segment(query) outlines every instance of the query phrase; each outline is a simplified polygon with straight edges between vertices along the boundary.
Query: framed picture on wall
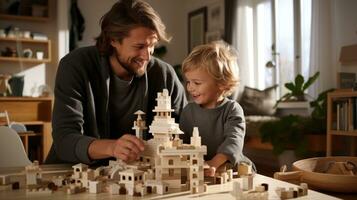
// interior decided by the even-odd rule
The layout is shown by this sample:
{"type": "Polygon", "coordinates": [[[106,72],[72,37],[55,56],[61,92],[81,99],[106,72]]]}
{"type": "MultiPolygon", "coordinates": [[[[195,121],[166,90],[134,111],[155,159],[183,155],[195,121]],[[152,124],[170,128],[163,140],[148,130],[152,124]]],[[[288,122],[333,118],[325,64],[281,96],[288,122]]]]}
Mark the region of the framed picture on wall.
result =
{"type": "Polygon", "coordinates": [[[222,40],[222,36],[220,31],[213,31],[209,32],[206,32],[206,40],[205,38],[206,43],[209,43],[215,41],[222,40]]]}
{"type": "Polygon", "coordinates": [[[338,88],[342,89],[346,89],[353,88],[356,81],[356,75],[355,73],[343,72],[339,72],[337,75],[338,88]]]}
{"type": "Polygon", "coordinates": [[[223,33],[224,33],[225,25],[225,1],[223,1],[217,0],[217,1],[209,5],[207,9],[208,9],[208,31],[220,31],[223,33]]]}
{"type": "Polygon", "coordinates": [[[205,35],[207,28],[207,10],[206,6],[201,8],[193,11],[188,14],[188,54],[195,46],[206,43],[205,42],[205,35]]]}

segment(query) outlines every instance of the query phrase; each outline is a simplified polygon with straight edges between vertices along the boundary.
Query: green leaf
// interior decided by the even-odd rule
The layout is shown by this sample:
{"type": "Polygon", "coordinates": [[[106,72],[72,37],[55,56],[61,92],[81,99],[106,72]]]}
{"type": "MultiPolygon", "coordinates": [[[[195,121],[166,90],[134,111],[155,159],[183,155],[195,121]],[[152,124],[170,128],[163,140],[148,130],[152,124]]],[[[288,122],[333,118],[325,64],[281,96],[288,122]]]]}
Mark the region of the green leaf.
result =
{"type": "Polygon", "coordinates": [[[313,76],[308,79],[308,80],[304,85],[302,89],[304,91],[309,87],[316,81],[319,76],[320,73],[318,72],[316,72],[313,76]]]}
{"type": "Polygon", "coordinates": [[[293,83],[289,82],[290,83],[285,83],[285,87],[291,91],[294,91],[295,89],[295,85],[293,83]]]}
{"type": "Polygon", "coordinates": [[[304,77],[300,74],[298,74],[295,79],[295,92],[298,94],[302,94],[303,92],[302,88],[304,83],[304,77]]]}

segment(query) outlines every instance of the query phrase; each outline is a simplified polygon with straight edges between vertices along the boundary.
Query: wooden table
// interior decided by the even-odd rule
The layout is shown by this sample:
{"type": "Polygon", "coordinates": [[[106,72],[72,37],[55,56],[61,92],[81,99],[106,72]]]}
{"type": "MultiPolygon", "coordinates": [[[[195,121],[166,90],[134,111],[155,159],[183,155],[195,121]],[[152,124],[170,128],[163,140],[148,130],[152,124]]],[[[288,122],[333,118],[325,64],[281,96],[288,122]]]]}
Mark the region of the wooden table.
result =
{"type": "MultiPolygon", "coordinates": [[[[36,200],[47,199],[55,200],[70,199],[82,200],[99,199],[189,199],[193,198],[202,199],[212,199],[217,200],[235,199],[229,193],[232,189],[232,182],[220,185],[209,185],[207,192],[200,194],[191,194],[187,191],[184,192],[176,190],[170,190],[168,194],[163,195],[151,194],[143,197],[137,197],[118,195],[112,195],[108,193],[91,194],[89,193],[82,193],[71,195],[66,194],[64,191],[57,191],[49,195],[26,195],[25,189],[6,191],[0,191],[0,199],[32,199],[36,200]]],[[[279,199],[274,190],[277,187],[297,187],[295,185],[258,174],[257,173],[253,180],[254,185],[258,185],[262,183],[269,183],[269,199],[279,199]]],[[[72,170],[71,165],[44,165],[40,167],[43,169],[43,178],[54,175],[52,173],[58,173],[56,174],[65,173],[72,170]]],[[[23,168],[0,168],[0,175],[9,174],[14,175],[13,180],[20,181],[22,186],[24,185],[24,177],[23,168]]],[[[335,197],[311,190],[308,191],[308,196],[297,198],[300,199],[318,199],[329,200],[340,199],[335,197]]],[[[236,179],[233,181],[240,181],[242,185],[241,179],[236,179]]]]}

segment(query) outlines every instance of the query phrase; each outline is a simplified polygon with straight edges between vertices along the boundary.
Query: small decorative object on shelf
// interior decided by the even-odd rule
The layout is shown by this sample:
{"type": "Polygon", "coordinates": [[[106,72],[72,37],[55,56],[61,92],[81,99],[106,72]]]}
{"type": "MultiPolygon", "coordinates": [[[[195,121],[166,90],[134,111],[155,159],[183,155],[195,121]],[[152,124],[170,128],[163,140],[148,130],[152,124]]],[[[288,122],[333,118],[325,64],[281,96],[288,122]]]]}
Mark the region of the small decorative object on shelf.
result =
{"type": "Polygon", "coordinates": [[[32,50],[28,48],[26,49],[24,49],[23,52],[23,57],[28,58],[32,58],[33,54],[32,50]]]}
{"type": "Polygon", "coordinates": [[[35,40],[48,40],[48,39],[47,35],[46,35],[42,33],[37,33],[33,32],[32,34],[32,38],[35,40]]]}
{"type": "Polygon", "coordinates": [[[40,51],[37,51],[36,53],[36,57],[38,60],[42,60],[44,57],[44,52],[40,51]]]}
{"type": "Polygon", "coordinates": [[[10,86],[9,85],[8,81],[11,77],[10,75],[6,74],[0,74],[0,96],[7,96],[8,94],[11,90],[10,86]]]}
{"type": "Polygon", "coordinates": [[[4,29],[0,29],[0,38],[5,38],[6,36],[5,30],[4,29]]]}

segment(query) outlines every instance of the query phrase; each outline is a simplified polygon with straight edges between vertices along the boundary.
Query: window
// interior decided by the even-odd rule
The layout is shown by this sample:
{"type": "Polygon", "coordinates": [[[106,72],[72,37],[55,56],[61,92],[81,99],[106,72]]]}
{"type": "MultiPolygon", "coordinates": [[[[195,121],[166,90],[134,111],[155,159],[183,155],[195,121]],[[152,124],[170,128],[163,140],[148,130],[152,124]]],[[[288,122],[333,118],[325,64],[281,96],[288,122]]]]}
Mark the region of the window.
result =
{"type": "Polygon", "coordinates": [[[253,1],[238,1],[236,40],[236,46],[239,52],[240,75],[246,78],[242,80],[243,85],[247,85],[254,88],[263,89],[276,84],[280,85],[279,95],[285,94],[285,89],[284,84],[293,80],[298,73],[302,74],[306,79],[309,75],[310,61],[311,15],[311,0],[257,0],[253,1]]]}
{"type": "MultiPolygon", "coordinates": [[[[279,66],[277,70],[279,83],[282,85],[293,80],[297,74],[302,74],[306,79],[309,75],[310,55],[311,21],[311,0],[275,0],[275,22],[276,26],[275,30],[276,34],[276,50],[279,56],[277,61],[279,66]]],[[[281,94],[285,94],[285,87],[280,89],[281,94]]]]}

